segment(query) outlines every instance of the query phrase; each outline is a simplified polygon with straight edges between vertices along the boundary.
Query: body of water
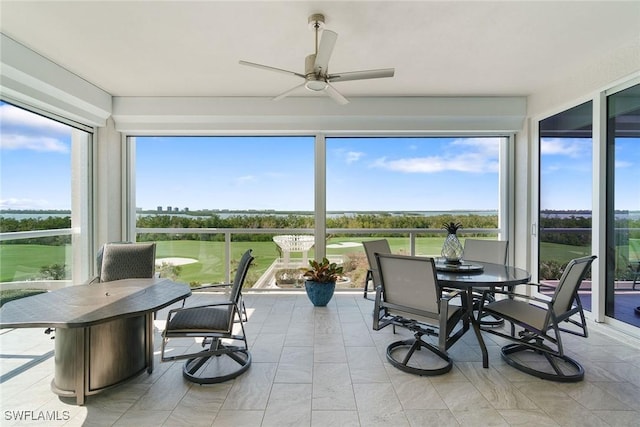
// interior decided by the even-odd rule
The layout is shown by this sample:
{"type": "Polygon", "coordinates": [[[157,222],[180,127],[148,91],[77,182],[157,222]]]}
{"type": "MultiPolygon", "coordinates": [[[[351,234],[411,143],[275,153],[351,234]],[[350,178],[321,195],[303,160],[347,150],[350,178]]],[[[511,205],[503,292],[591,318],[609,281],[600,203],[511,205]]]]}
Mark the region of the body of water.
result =
{"type": "MultiPolygon", "coordinates": [[[[395,211],[357,212],[353,211],[341,212],[330,212],[326,215],[333,218],[343,216],[372,215],[378,215],[382,214],[394,216],[427,216],[450,215],[471,215],[490,216],[497,215],[498,211],[395,211]]],[[[285,217],[290,215],[299,216],[314,216],[313,212],[278,212],[270,211],[266,212],[262,211],[242,211],[240,212],[213,212],[209,215],[199,215],[189,214],[182,212],[170,212],[138,213],[137,217],[161,215],[190,218],[206,218],[212,215],[216,215],[222,218],[227,218],[237,216],[268,216],[285,217]]],[[[35,211],[31,213],[10,213],[6,212],[0,213],[0,217],[5,218],[9,218],[18,220],[35,218],[40,219],[51,217],[66,217],[71,215],[71,212],[53,213],[43,213],[35,211]]]]}
{"type": "MultiPolygon", "coordinates": [[[[382,214],[397,216],[426,216],[449,215],[472,215],[489,216],[498,215],[498,211],[476,211],[470,210],[460,211],[456,211],[436,210],[438,211],[392,211],[360,212],[352,211],[338,212],[332,211],[327,214],[328,217],[353,216],[361,215],[382,214]]],[[[235,216],[272,216],[285,217],[291,215],[305,215],[312,216],[313,212],[295,212],[287,213],[268,211],[269,212],[253,211],[243,211],[241,212],[213,212],[209,215],[194,215],[178,212],[138,213],[138,217],[144,216],[163,215],[191,218],[206,218],[212,215],[217,215],[222,218],[227,218],[235,216]]],[[[43,213],[38,211],[34,211],[29,213],[14,213],[6,212],[0,213],[0,217],[20,220],[33,218],[42,219],[49,217],[62,217],[71,216],[70,212],[43,213]]],[[[540,214],[546,218],[559,218],[582,217],[587,218],[591,217],[591,213],[587,211],[547,211],[540,214]]],[[[616,219],[629,219],[636,220],[640,219],[640,211],[616,212],[616,219]]]]}

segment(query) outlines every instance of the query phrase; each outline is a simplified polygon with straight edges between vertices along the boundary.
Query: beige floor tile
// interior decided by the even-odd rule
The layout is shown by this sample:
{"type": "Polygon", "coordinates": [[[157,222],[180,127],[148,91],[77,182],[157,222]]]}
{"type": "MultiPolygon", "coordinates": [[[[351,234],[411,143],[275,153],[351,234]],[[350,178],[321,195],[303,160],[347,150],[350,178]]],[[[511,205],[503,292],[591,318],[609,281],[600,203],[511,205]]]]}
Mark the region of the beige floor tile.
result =
{"type": "Polygon", "coordinates": [[[336,411],[314,410],[311,416],[311,427],[325,427],[329,426],[334,427],[360,427],[360,424],[357,411],[336,411]]]}
{"type": "MultiPolygon", "coordinates": [[[[541,380],[514,369],[500,358],[500,347],[505,341],[483,332],[490,356],[490,369],[482,368],[477,338],[469,332],[449,350],[455,364],[450,373],[433,377],[423,377],[402,372],[386,360],[386,348],[390,342],[413,337],[411,332],[398,328],[394,334],[391,326],[375,332],[371,327],[372,301],[367,301],[358,293],[336,293],[328,307],[314,308],[304,293],[275,295],[247,293],[245,300],[250,318],[247,327],[253,362],[249,370],[239,377],[221,384],[194,385],[182,377],[183,361],[159,363],[159,338],[167,310],[162,310],[155,322],[155,368],[152,374],[144,373],[116,387],[88,397],[85,406],[77,406],[72,398],[60,398],[51,392],[50,385],[54,375],[53,356],[25,369],[25,363],[53,349],[54,342],[40,330],[0,330],[0,373],[16,375],[0,383],[0,417],[8,411],[68,411],[68,420],[50,425],[67,427],[118,426],[231,426],[235,427],[294,426],[332,427],[349,426],[484,426],[489,425],[534,426],[635,426],[640,418],[640,352],[637,347],[593,331],[587,339],[570,337],[565,340],[567,350],[584,364],[586,372],[584,382],[564,384],[541,380]]],[[[199,345],[192,340],[170,345],[177,352],[184,352],[199,345]]],[[[2,419],[1,425],[46,425],[2,419]]]]}

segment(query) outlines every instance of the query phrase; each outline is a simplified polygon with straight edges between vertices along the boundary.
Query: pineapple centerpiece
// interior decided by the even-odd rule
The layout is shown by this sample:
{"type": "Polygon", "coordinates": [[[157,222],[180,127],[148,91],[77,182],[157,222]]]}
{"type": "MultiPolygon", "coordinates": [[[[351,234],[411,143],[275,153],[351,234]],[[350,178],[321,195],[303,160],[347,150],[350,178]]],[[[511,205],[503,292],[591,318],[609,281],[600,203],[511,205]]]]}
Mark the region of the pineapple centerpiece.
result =
{"type": "Polygon", "coordinates": [[[445,259],[445,263],[450,264],[459,264],[463,254],[463,248],[457,236],[457,231],[462,228],[462,224],[451,221],[443,224],[443,229],[447,230],[448,234],[444,242],[441,252],[441,256],[445,259]]]}

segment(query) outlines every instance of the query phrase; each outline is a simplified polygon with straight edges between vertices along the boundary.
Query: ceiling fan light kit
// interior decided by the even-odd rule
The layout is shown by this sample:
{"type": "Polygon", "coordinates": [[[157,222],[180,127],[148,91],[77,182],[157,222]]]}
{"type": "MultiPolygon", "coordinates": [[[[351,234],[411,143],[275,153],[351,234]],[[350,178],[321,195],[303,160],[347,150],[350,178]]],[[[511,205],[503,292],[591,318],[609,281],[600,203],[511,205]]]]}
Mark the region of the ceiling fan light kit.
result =
{"type": "Polygon", "coordinates": [[[304,74],[251,62],[240,60],[240,64],[301,77],[305,82],[290,89],[272,99],[276,101],[284,98],[303,87],[313,92],[324,92],[336,102],[342,106],[350,102],[334,88],[331,83],[343,81],[393,77],[395,69],[380,69],[328,74],[328,63],[337,39],[337,33],[325,29],[325,18],[323,14],[311,14],[308,19],[309,28],[314,31],[315,39],[315,52],[305,57],[305,70],[304,74]],[[322,31],[322,36],[319,43],[318,40],[320,31],[322,31]]]}

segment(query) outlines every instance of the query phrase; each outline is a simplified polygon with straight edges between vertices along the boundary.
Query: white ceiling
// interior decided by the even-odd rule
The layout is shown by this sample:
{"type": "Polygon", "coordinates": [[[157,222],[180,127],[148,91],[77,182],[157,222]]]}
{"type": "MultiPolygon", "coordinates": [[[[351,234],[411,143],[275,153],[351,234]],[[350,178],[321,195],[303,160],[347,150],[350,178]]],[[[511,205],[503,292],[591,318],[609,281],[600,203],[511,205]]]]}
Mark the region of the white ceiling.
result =
{"type": "MultiPolygon", "coordinates": [[[[640,1],[533,1],[490,2],[486,1],[351,1],[347,2],[303,1],[282,2],[276,1],[102,1],[46,2],[0,0],[0,25],[3,33],[115,96],[274,96],[300,83],[296,77],[238,65],[240,59],[304,73],[304,57],[314,51],[314,37],[307,24],[309,14],[320,12],[326,14],[326,27],[339,34],[330,64],[329,73],[393,67],[397,70],[394,78],[335,83],[335,87],[347,96],[528,95],[576,75],[612,50],[640,43],[640,1]]],[[[300,88],[300,96],[309,94],[300,88]]]]}

